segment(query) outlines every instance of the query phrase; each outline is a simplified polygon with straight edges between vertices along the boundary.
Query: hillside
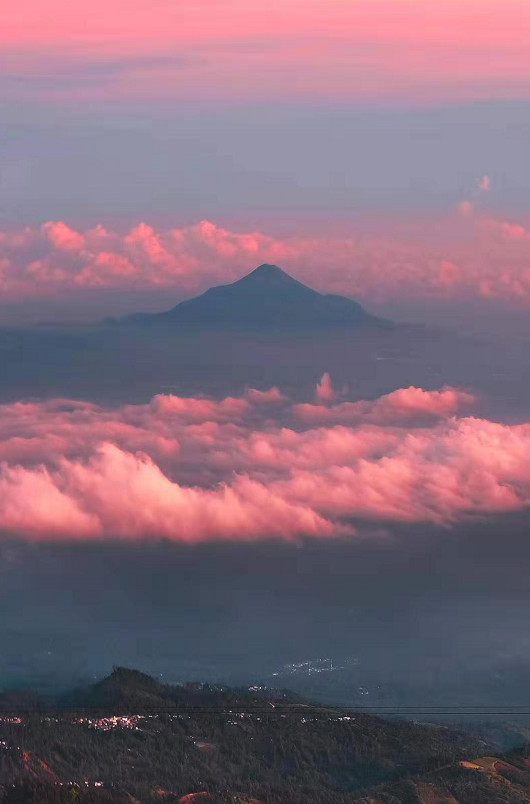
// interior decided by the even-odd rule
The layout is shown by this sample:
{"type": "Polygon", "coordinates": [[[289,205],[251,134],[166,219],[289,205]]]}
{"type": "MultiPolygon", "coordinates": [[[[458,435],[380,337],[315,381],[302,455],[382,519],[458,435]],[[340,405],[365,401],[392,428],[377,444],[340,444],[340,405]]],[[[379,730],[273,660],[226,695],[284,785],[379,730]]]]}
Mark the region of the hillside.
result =
{"type": "Polygon", "coordinates": [[[62,699],[54,711],[32,713],[27,711],[0,716],[0,778],[4,787],[2,802],[31,801],[42,803],[72,801],[70,791],[74,789],[76,800],[89,802],[156,801],[177,802],[192,793],[209,793],[208,801],[267,802],[282,804],[344,804],[361,800],[386,802],[422,800],[395,797],[394,789],[417,775],[420,779],[446,768],[458,774],[464,770],[457,764],[487,753],[488,746],[476,738],[451,729],[380,718],[307,703],[281,692],[265,689],[234,689],[199,684],[168,686],[135,671],[118,668],[108,678],[62,699]]]}
{"type": "Polygon", "coordinates": [[[396,804],[396,802],[416,802],[420,804],[486,804],[521,804],[530,802],[530,747],[526,746],[503,756],[482,756],[460,761],[411,779],[373,789],[368,797],[359,799],[359,804],[396,804]]]}

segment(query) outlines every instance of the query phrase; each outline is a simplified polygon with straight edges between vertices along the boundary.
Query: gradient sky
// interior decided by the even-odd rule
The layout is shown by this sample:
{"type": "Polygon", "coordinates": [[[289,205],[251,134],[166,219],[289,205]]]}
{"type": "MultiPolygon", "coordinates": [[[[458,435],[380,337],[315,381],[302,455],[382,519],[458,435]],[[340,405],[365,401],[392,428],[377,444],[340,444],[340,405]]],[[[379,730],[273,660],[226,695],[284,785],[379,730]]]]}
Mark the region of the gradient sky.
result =
{"type": "Polygon", "coordinates": [[[296,221],[381,211],[402,212],[428,208],[443,211],[466,196],[483,174],[490,174],[495,191],[490,203],[503,208],[524,206],[528,163],[525,150],[530,120],[527,102],[530,91],[530,9],[524,0],[277,0],[257,4],[234,0],[156,0],[95,0],[89,4],[69,4],[60,0],[5,3],[0,11],[0,221],[32,222],[60,218],[73,222],[97,222],[110,216],[155,224],[161,217],[179,223],[218,216],[217,222],[245,218],[262,225],[264,216],[289,216],[296,221]]]}
{"type": "MultiPolygon", "coordinates": [[[[367,547],[374,623],[394,606],[377,574],[390,577],[401,560],[395,595],[403,609],[403,633],[414,636],[416,609],[403,597],[407,589],[430,589],[429,561],[408,571],[424,529],[447,571],[457,549],[444,553],[444,539],[465,534],[468,560],[452,577],[450,594],[438,589],[432,622],[443,619],[444,606],[470,603],[466,587],[478,590],[470,608],[490,605],[496,522],[512,523],[514,555],[505,565],[520,579],[526,540],[521,523],[530,505],[527,318],[530,305],[530,5],[527,0],[261,0],[12,0],[0,6],[0,352],[5,363],[0,414],[0,573],[12,627],[25,647],[35,642],[35,614],[53,613],[42,633],[75,634],[88,645],[101,638],[86,631],[86,595],[98,600],[97,620],[119,623],[119,611],[134,610],[137,576],[142,578],[142,629],[162,621],[162,643],[173,626],[187,629],[189,653],[216,630],[196,599],[189,604],[175,593],[159,600],[141,570],[150,550],[167,550],[182,575],[181,556],[193,553],[193,578],[223,600],[225,623],[241,643],[267,619],[270,636],[282,611],[263,615],[275,586],[274,562],[303,545],[301,567],[312,551],[351,550],[349,572],[367,547]],[[421,335],[397,356],[387,347],[355,357],[352,344],[319,343],[316,333],[296,372],[292,366],[301,352],[226,348],[227,362],[215,365],[215,349],[127,342],[71,338],[70,330],[10,333],[1,324],[100,319],[142,309],[164,309],[213,285],[233,281],[263,262],[276,263],[317,290],[356,297],[369,309],[392,317],[485,329],[491,339],[459,349],[456,340],[423,343],[421,335]],[[244,558],[258,555],[251,574],[268,592],[248,601],[250,626],[245,626],[229,593],[244,558]],[[118,386],[121,367],[142,386],[142,393],[104,398],[105,372],[118,386]],[[477,521],[490,522],[484,580],[476,584],[474,560],[482,533],[477,521]],[[230,554],[224,580],[200,554],[219,542],[230,554]],[[69,568],[76,549],[94,564],[88,588],[69,568]],[[273,558],[265,581],[257,568],[262,541],[273,558]],[[183,387],[183,376],[203,378],[207,367],[209,387],[183,387]],[[118,555],[110,592],[105,553],[118,555]],[[50,588],[46,555],[61,581],[50,588]]],[[[348,577],[336,608],[341,640],[348,640],[350,611],[361,612],[367,600],[348,577]]],[[[311,641],[313,621],[302,594],[292,619],[311,641]]],[[[528,596],[524,579],[518,581],[517,632],[525,634],[528,596]]],[[[311,582],[305,596],[323,596],[321,644],[326,645],[330,604],[311,582]]],[[[323,589],[332,597],[337,562],[324,559],[323,589]]],[[[284,589],[297,588],[297,559],[289,557],[284,589]]],[[[501,614],[487,650],[506,643],[501,614]]],[[[510,580],[499,591],[500,611],[510,611],[510,580]]],[[[460,649],[463,638],[456,613],[447,627],[460,649]]],[[[125,641],[132,657],[137,634],[128,616],[125,641]]],[[[163,576],[167,565],[156,554],[152,577],[163,576]]],[[[420,639],[410,655],[419,656],[427,643],[420,639]]]]}
{"type": "Polygon", "coordinates": [[[147,4],[142,0],[96,0],[88,6],[69,5],[62,1],[25,0],[2,11],[2,42],[5,86],[17,96],[26,92],[67,99],[85,92],[88,97],[192,99],[257,100],[306,97],[347,100],[400,98],[410,100],[466,99],[524,97],[530,59],[527,48],[530,12],[524,0],[444,0],[296,0],[273,0],[257,5],[238,0],[160,0],[147,4]]]}

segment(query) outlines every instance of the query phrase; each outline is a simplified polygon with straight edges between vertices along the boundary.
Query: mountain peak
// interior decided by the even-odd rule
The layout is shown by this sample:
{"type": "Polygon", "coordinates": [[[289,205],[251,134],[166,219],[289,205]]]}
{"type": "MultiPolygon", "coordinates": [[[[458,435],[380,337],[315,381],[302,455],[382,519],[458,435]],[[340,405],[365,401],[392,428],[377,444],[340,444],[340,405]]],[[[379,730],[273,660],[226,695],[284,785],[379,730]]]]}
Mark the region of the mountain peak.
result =
{"type": "Polygon", "coordinates": [[[147,685],[151,686],[158,683],[150,676],[137,670],[119,666],[114,666],[111,674],[104,679],[103,682],[107,683],[111,682],[116,684],[135,685],[147,685]]]}
{"type": "Polygon", "coordinates": [[[305,287],[300,283],[279,267],[273,264],[264,263],[259,266],[235,282],[232,286],[239,285],[267,287],[271,288],[288,285],[297,285],[301,287],[305,287]]]}
{"type": "Polygon", "coordinates": [[[257,278],[262,276],[270,278],[275,277],[285,279],[293,279],[285,271],[275,264],[264,263],[259,266],[249,273],[243,278],[248,278],[252,277],[257,278]]]}
{"type": "Polygon", "coordinates": [[[284,277],[288,277],[287,273],[278,266],[274,264],[263,263],[256,268],[247,275],[248,277],[253,276],[266,275],[271,276],[276,275],[284,277]]]}

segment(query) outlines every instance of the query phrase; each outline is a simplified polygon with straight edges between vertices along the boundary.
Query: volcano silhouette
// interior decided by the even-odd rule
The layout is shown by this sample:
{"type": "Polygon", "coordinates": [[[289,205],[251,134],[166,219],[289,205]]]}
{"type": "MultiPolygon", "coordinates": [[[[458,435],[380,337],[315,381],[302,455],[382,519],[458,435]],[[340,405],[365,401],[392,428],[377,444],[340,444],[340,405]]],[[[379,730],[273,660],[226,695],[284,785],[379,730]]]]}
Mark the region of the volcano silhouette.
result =
{"type": "Polygon", "coordinates": [[[363,327],[388,327],[390,322],[371,315],[356,301],[339,295],[322,294],[297,281],[276,265],[263,264],[244,277],[231,284],[213,287],[201,295],[181,303],[166,312],[153,314],[137,314],[124,319],[130,323],[152,325],[159,324],[206,329],[231,330],[303,330],[326,329],[338,327],[356,328],[363,327]]]}

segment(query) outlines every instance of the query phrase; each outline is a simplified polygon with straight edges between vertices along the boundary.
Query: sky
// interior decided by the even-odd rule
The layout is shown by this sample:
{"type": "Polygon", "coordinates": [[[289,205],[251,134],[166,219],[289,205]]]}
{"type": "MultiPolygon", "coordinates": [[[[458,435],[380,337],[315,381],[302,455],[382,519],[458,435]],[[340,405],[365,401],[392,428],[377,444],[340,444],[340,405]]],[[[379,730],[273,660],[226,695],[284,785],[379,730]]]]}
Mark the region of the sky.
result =
{"type": "Polygon", "coordinates": [[[526,45],[530,15],[526,3],[516,0],[500,3],[495,0],[426,0],[405,0],[398,5],[392,0],[269,1],[256,7],[239,0],[186,0],[178,4],[165,0],[152,3],[96,0],[89,7],[69,6],[60,0],[42,4],[36,0],[26,0],[2,11],[2,38],[5,87],[15,98],[37,92],[40,97],[67,100],[84,97],[95,100],[153,98],[171,100],[255,100],[309,98],[353,100],[402,98],[407,101],[472,100],[495,98],[524,98],[528,55],[526,45]]]}
{"type": "Polygon", "coordinates": [[[313,648],[362,641],[374,661],[380,654],[359,631],[349,636],[349,612],[381,624],[386,661],[398,642],[392,641],[389,605],[412,642],[416,612],[406,588],[427,602],[411,653],[419,661],[442,633],[454,655],[465,649],[465,631],[458,625],[458,605],[475,623],[482,605],[490,612],[491,633],[479,628],[474,656],[510,656],[505,624],[511,619],[521,640],[528,601],[519,567],[526,556],[522,524],[530,502],[527,356],[530,305],[530,7],[526,0],[19,0],[0,7],[0,350],[5,364],[0,392],[0,593],[8,610],[24,589],[24,604],[4,627],[31,659],[26,667],[14,653],[0,666],[0,680],[16,667],[31,677],[56,634],[66,655],[73,632],[86,658],[109,623],[102,659],[85,665],[99,673],[115,642],[132,663],[136,648],[152,638],[158,647],[136,654],[155,666],[157,652],[172,629],[185,633],[184,653],[222,660],[212,608],[220,601],[224,626],[242,656],[262,626],[272,655],[288,656],[289,623],[298,631],[300,651],[311,650],[311,618],[323,623],[313,648]],[[276,264],[318,291],[357,298],[370,312],[435,329],[415,330],[402,350],[327,341],[317,333],[307,343],[90,341],[89,328],[72,333],[64,325],[83,325],[141,310],[164,310],[213,286],[233,282],[263,262],[276,264]],[[516,600],[504,580],[491,604],[496,533],[507,531],[516,600]],[[357,595],[345,580],[336,603],[329,602],[340,553],[359,587],[357,595]],[[298,562],[308,576],[315,572],[312,556],[317,552],[324,567],[321,590],[313,579],[296,598],[298,562]],[[210,615],[183,577],[187,561],[196,586],[206,588],[210,615]],[[447,573],[448,594],[429,574],[430,560],[447,573]],[[460,536],[465,546],[463,567],[449,569],[460,536]],[[472,564],[476,544],[485,539],[483,571],[472,564]],[[74,554],[88,563],[92,580],[82,579],[74,554]],[[377,578],[372,591],[360,582],[361,569],[377,578]],[[269,606],[279,583],[286,608],[269,606]],[[327,637],[326,618],[336,617],[336,641],[327,637]],[[410,568],[424,532],[421,563],[410,568]],[[173,590],[169,568],[186,594],[173,590]],[[164,575],[166,596],[153,591],[164,575]],[[267,571],[260,571],[261,550],[267,553],[267,571]],[[101,626],[91,631],[86,612],[101,626]]]}
{"type": "Polygon", "coordinates": [[[136,310],[144,299],[149,309],[162,309],[170,293],[175,301],[242,274],[271,258],[316,287],[359,297],[369,305],[386,304],[389,312],[418,318],[427,300],[441,302],[442,318],[460,298],[495,300],[525,310],[528,292],[528,159],[530,64],[527,48],[530,11],[523,0],[402,0],[311,0],[250,4],[237,0],[184,0],[178,3],[113,0],[86,4],[24,0],[0,10],[0,318],[8,324],[57,317],[86,320],[136,310]]]}

